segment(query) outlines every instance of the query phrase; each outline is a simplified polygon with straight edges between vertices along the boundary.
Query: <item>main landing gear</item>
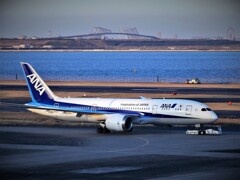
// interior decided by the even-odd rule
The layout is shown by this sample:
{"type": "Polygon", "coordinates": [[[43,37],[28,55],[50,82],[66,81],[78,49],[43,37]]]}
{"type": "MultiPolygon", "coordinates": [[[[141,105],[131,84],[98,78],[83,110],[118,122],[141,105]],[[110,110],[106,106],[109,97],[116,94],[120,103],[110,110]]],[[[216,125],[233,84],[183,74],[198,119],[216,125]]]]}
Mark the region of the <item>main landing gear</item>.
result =
{"type": "Polygon", "coordinates": [[[100,134],[109,134],[110,132],[110,130],[105,127],[100,126],[100,127],[97,128],[97,133],[100,134]]]}

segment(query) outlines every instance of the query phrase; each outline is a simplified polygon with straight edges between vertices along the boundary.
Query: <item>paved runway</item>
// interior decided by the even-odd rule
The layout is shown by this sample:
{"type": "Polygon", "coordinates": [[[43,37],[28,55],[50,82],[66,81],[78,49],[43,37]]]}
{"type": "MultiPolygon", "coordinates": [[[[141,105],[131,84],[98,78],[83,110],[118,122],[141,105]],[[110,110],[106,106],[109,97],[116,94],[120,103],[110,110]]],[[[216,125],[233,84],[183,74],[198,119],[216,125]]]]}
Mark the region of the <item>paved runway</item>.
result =
{"type": "MultiPolygon", "coordinates": [[[[218,95],[216,94],[223,95],[240,95],[240,89],[236,88],[201,88],[197,87],[193,88],[181,87],[162,87],[158,88],[148,87],[121,87],[115,86],[111,87],[107,86],[49,86],[55,92],[59,91],[70,92],[94,92],[117,93],[140,93],[138,94],[147,93],[171,93],[175,92],[181,94],[211,94],[218,95]]],[[[15,99],[7,98],[6,99],[2,98],[0,100],[0,112],[6,111],[13,112],[26,112],[26,108],[17,105],[23,104],[22,105],[26,103],[31,101],[30,98],[23,97],[15,99]]],[[[237,103],[240,102],[240,98],[222,97],[205,98],[199,97],[194,98],[187,98],[189,99],[197,101],[204,103],[209,103],[223,102],[225,103],[229,101],[237,103]]],[[[215,111],[220,118],[223,117],[240,118],[240,111],[219,110],[215,111]]],[[[25,85],[0,85],[0,90],[28,91],[27,86],[25,85]]],[[[173,98],[178,98],[177,96],[173,98]]]]}
{"type": "Polygon", "coordinates": [[[240,179],[240,127],[223,127],[224,134],[221,136],[193,136],[185,135],[186,128],[163,128],[148,126],[141,127],[137,126],[132,133],[128,134],[123,133],[99,134],[96,133],[95,127],[50,127],[0,126],[0,163],[1,179],[8,179],[18,178],[22,179],[31,178],[66,179],[93,179],[97,178],[106,179],[123,179],[127,178],[136,179],[148,179],[161,178],[165,179],[169,178],[174,179],[201,179],[205,178],[224,179],[240,179]]]}
{"type": "MultiPolygon", "coordinates": [[[[75,92],[100,92],[117,93],[121,92],[122,93],[152,93],[150,94],[157,93],[164,93],[175,92],[181,94],[212,94],[217,95],[215,94],[220,94],[225,95],[223,94],[230,95],[228,94],[235,95],[240,95],[240,89],[238,88],[200,88],[196,86],[195,88],[189,87],[190,88],[182,87],[160,87],[156,88],[150,87],[123,87],[111,86],[113,87],[105,86],[49,86],[52,91],[56,91],[75,92]]],[[[0,89],[3,90],[26,90],[27,92],[27,86],[25,85],[0,85],[0,89]]]]}

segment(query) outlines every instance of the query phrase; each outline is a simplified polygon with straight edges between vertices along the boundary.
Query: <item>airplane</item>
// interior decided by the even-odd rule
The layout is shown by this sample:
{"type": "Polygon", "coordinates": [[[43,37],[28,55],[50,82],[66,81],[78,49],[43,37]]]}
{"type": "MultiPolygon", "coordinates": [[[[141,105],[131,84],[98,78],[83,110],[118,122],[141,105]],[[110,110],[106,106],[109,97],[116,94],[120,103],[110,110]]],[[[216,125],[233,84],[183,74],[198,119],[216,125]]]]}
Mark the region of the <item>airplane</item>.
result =
{"type": "Polygon", "coordinates": [[[24,62],[20,62],[30,94],[32,100],[33,101],[25,104],[29,111],[43,115],[63,120],[70,121],[97,123],[100,125],[97,129],[97,133],[108,133],[116,131],[119,132],[131,132],[133,129],[133,124],[138,124],[142,125],[146,124],[163,125],[194,125],[199,128],[199,133],[203,132],[202,125],[212,123],[218,119],[218,116],[206,105],[197,101],[180,99],[150,99],[143,97],[136,99],[126,99],[104,98],[62,98],[55,95],[46,84],[30,64],[24,62]]]}

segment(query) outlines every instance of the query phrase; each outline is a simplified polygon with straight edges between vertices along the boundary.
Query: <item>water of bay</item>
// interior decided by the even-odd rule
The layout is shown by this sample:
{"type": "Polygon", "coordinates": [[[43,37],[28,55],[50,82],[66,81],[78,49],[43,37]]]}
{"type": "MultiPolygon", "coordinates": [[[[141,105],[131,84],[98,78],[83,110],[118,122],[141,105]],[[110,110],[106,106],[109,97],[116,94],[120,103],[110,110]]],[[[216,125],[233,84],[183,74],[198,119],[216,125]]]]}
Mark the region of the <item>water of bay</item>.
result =
{"type": "Polygon", "coordinates": [[[154,82],[158,81],[165,82],[183,82],[187,79],[198,78],[203,82],[216,83],[240,83],[240,52],[0,52],[0,80],[11,79],[23,79],[22,71],[19,63],[21,61],[30,63],[45,80],[59,80],[92,81],[113,81],[124,82],[128,81],[133,82],[154,82]]]}

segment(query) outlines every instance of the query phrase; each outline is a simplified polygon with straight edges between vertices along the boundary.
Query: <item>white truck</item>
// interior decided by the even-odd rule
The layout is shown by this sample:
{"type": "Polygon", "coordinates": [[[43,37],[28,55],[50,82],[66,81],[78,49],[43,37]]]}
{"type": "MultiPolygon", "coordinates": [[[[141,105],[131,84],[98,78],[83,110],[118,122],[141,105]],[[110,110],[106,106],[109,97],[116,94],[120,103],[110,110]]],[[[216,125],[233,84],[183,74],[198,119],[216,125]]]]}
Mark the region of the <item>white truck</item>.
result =
{"type": "Polygon", "coordinates": [[[190,80],[187,79],[185,82],[187,84],[201,84],[200,80],[197,78],[190,80]]]}
{"type": "Polygon", "coordinates": [[[187,130],[186,133],[188,135],[221,135],[222,133],[222,131],[221,126],[217,126],[216,129],[210,129],[212,128],[204,130],[203,129],[187,130]]]}

